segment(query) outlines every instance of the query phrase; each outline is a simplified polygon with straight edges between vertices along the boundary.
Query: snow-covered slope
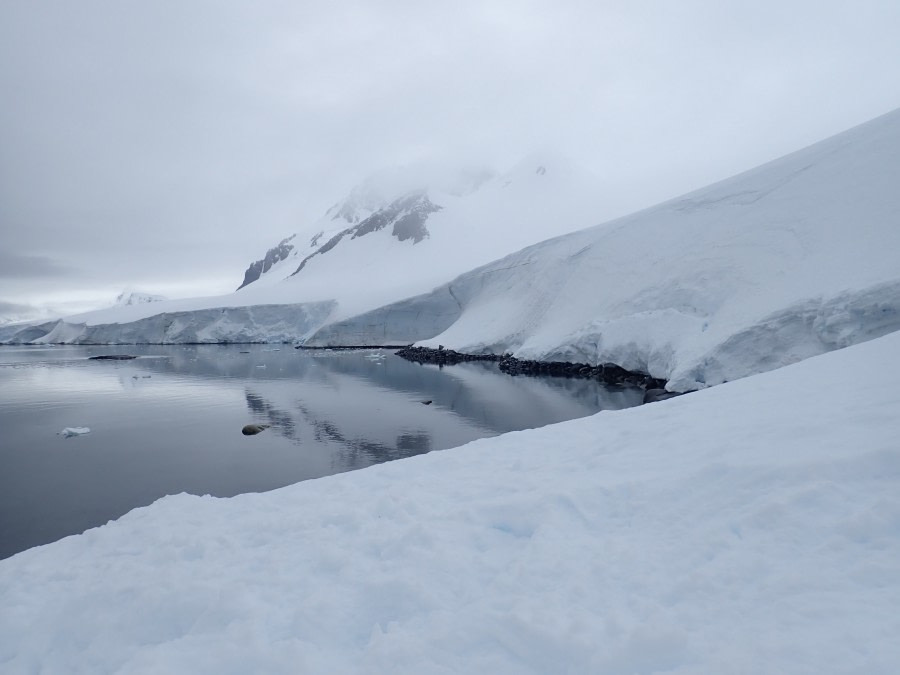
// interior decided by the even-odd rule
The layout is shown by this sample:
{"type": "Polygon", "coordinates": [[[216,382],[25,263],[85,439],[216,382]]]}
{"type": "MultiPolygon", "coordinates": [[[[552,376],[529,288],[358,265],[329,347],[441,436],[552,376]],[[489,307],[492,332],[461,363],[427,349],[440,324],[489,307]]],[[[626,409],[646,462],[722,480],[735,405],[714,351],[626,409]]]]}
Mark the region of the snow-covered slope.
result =
{"type": "Polygon", "coordinates": [[[463,272],[537,241],[595,224],[603,205],[594,179],[563,158],[547,156],[527,158],[507,173],[490,179],[484,174],[466,173],[433,187],[407,179],[393,195],[382,185],[381,194],[389,194],[379,203],[372,186],[356,190],[309,229],[285,240],[255,264],[266,270],[257,280],[245,285],[237,295],[269,289],[281,297],[290,292],[298,301],[335,299],[338,305],[330,320],[338,320],[429,290],[463,272]]]}
{"type": "Polygon", "coordinates": [[[225,499],[183,495],[164,498],[113,523],[0,561],[0,669],[5,673],[453,673],[897,673],[900,653],[900,456],[897,451],[900,434],[900,332],[780,370],[659,403],[474,442],[467,446],[295,485],[277,491],[225,499]]]}
{"type": "Polygon", "coordinates": [[[519,357],[594,363],[611,362],[669,380],[670,389],[687,390],[728,381],[900,329],[900,111],[896,111],[830,139],[707,188],[607,224],[541,243],[468,273],[430,293],[325,327],[312,337],[312,343],[421,340],[435,347],[439,343],[464,351],[512,352],[519,357]]]}
{"type": "MultiPolygon", "coordinates": [[[[157,331],[173,317],[190,323],[190,333],[234,341],[253,335],[272,340],[299,340],[324,322],[344,319],[431,289],[476,266],[543,239],[595,224],[604,207],[595,179],[565,159],[547,154],[528,158],[503,175],[492,177],[483,171],[467,171],[447,177],[393,175],[364,183],[309,227],[285,239],[249,267],[238,292],[222,296],[158,302],[107,309],[69,317],[45,341],[88,342],[183,342],[183,334],[157,331]],[[223,333],[208,310],[255,307],[261,305],[293,305],[292,314],[317,316],[319,325],[304,325],[301,333],[265,335],[266,326],[243,325],[240,329],[223,333]],[[325,316],[305,305],[329,303],[332,311],[325,316]],[[153,332],[143,335],[144,325],[153,332]]],[[[22,340],[8,328],[0,340],[22,340]]],[[[33,328],[25,335],[33,341],[33,328]]]]}

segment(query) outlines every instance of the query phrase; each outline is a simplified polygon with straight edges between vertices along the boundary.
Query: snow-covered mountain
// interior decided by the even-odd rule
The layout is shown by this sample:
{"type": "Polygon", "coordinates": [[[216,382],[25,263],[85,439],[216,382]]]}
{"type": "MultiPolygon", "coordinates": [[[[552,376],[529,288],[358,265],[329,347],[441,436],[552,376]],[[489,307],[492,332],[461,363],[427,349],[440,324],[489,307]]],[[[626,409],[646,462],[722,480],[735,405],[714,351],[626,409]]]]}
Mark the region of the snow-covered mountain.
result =
{"type": "MultiPolygon", "coordinates": [[[[251,263],[238,290],[261,279],[276,282],[298,273],[310,256],[331,252],[346,237],[351,240],[392,225],[390,234],[400,241],[411,239],[414,244],[431,235],[425,225],[430,214],[444,208],[429,201],[429,192],[451,199],[468,196],[497,177],[486,168],[469,168],[456,171],[435,173],[434,168],[405,167],[401,169],[379,172],[357,186],[342,200],[330,207],[320,219],[303,230],[284,239],[267,251],[264,257],[251,263]]],[[[559,172],[572,172],[566,160],[559,158],[553,162],[559,172]]],[[[531,158],[523,163],[541,167],[543,159],[531,158]]],[[[512,177],[504,176],[501,180],[505,184],[512,177]]]]}
{"type": "MultiPolygon", "coordinates": [[[[296,234],[285,239],[267,252],[265,257],[251,264],[246,271],[244,280],[238,290],[261,279],[280,281],[301,273],[314,256],[328,254],[345,240],[350,240],[372,234],[391,225],[390,234],[401,242],[409,240],[415,245],[431,235],[425,224],[430,215],[444,208],[431,202],[426,190],[416,190],[403,195],[389,203],[376,209],[360,221],[357,210],[347,215],[347,221],[339,216],[344,210],[340,211],[329,220],[353,223],[335,232],[332,224],[330,231],[321,226],[310,238],[308,246],[304,247],[301,242],[290,243],[298,238],[296,234]]],[[[332,253],[331,258],[340,258],[340,253],[332,253]]],[[[325,216],[331,216],[332,208],[325,216]]]]}
{"type": "Polygon", "coordinates": [[[613,222],[532,246],[468,273],[426,294],[323,328],[310,338],[313,344],[401,342],[426,339],[425,346],[443,344],[466,352],[511,352],[518,357],[591,363],[610,362],[668,380],[670,389],[695,389],[760,372],[900,329],[900,110],[730,179],[613,222]]]}
{"type": "Polygon", "coordinates": [[[290,292],[295,301],[335,300],[339,304],[330,320],[338,320],[429,289],[471,268],[543,239],[596,224],[603,205],[596,179],[562,157],[545,155],[528,157],[505,174],[494,176],[483,170],[470,170],[436,178],[432,176],[380,176],[354,189],[347,198],[333,206],[320,220],[278,243],[246,270],[240,293],[257,292],[266,287],[282,296],[290,292]]]}
{"type": "MultiPolygon", "coordinates": [[[[471,268],[541,240],[597,223],[604,199],[595,178],[565,159],[545,153],[523,161],[498,177],[480,169],[436,175],[432,172],[393,172],[365,181],[314,223],[279,242],[246,270],[240,289],[229,295],[126,306],[68,317],[39,339],[48,342],[180,342],[300,340],[326,322],[341,320],[434,288],[471,268]]],[[[7,331],[0,339],[19,340],[7,331]]]]}

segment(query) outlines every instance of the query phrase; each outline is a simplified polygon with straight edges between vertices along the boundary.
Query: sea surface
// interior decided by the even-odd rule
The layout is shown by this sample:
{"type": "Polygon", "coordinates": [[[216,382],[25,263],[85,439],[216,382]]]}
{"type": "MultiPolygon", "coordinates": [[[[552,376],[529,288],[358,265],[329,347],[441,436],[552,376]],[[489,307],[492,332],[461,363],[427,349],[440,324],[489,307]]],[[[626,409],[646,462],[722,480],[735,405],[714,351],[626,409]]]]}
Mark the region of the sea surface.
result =
{"type": "Polygon", "coordinates": [[[627,388],[611,389],[591,380],[544,377],[512,377],[498,371],[494,363],[475,362],[443,367],[410,363],[385,350],[341,351],[298,351],[288,345],[181,345],[173,346],[0,346],[0,558],[100,525],[169,494],[188,493],[223,497],[270,490],[302,481],[427,452],[456,447],[472,440],[641,404],[642,390],[627,388]],[[89,356],[125,353],[139,356],[129,361],[89,361],[89,356]],[[272,425],[262,433],[244,437],[242,427],[252,423],[272,425]],[[67,427],[88,427],[91,432],[68,438],[58,433],[67,427]]]}

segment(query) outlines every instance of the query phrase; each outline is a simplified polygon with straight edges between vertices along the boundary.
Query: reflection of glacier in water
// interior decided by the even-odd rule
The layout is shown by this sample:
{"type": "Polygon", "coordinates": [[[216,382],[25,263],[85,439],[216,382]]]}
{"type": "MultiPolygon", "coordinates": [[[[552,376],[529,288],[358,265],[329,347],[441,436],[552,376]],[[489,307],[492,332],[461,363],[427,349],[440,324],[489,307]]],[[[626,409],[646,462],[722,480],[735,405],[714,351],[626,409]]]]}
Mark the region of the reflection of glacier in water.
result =
{"type": "Polygon", "coordinates": [[[0,557],[98,525],[167,494],[185,492],[223,497],[269,490],[304,480],[455,446],[479,438],[639,404],[642,392],[628,389],[608,390],[589,380],[506,376],[489,363],[466,363],[442,369],[407,362],[387,351],[297,351],[289,346],[248,345],[149,346],[0,347],[0,427],[4,432],[0,465],[0,557]],[[87,361],[88,355],[131,352],[141,357],[131,361],[87,361]],[[71,426],[90,426],[91,434],[66,440],[55,432],[71,426]],[[266,432],[248,438],[239,431],[248,422],[272,425],[266,432]]]}

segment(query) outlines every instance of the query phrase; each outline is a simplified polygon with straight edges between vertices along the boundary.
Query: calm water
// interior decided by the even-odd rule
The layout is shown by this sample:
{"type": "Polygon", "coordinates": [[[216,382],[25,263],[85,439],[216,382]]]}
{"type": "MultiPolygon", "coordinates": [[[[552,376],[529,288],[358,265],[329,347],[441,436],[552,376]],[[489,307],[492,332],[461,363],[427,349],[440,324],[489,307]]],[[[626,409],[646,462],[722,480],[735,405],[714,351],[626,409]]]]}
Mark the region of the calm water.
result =
{"type": "Polygon", "coordinates": [[[184,492],[222,496],[269,490],[305,480],[430,451],[454,447],[471,440],[639,404],[642,392],[631,389],[605,389],[596,382],[555,378],[511,377],[498,372],[494,364],[468,363],[442,369],[409,363],[386,351],[300,351],[287,346],[208,346],[68,347],[0,347],[0,558],[86,530],[169,494],[184,492]],[[133,361],[88,361],[88,356],[117,353],[139,354],[133,361]],[[270,429],[256,436],[243,437],[241,427],[254,422],[272,424],[270,429]],[[90,434],[66,439],[58,434],[64,427],[89,426],[90,434]]]}

